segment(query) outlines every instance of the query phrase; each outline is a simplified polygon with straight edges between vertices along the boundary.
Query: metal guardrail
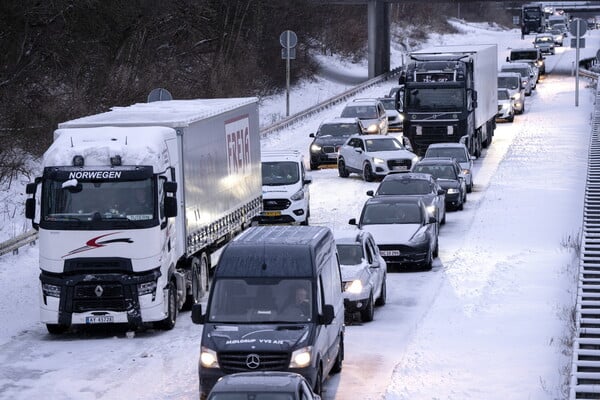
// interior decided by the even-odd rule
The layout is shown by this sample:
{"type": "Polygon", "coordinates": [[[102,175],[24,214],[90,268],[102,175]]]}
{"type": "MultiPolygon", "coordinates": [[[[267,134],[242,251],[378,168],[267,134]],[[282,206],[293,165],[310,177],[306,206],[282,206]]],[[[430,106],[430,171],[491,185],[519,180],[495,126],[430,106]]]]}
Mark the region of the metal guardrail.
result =
{"type": "MultiPolygon", "coordinates": [[[[597,86],[588,157],[588,168],[584,201],[584,207],[580,257],[579,264],[579,277],[575,315],[575,329],[572,347],[573,351],[572,358],[570,389],[570,399],[600,399],[600,139],[600,92],[597,86]]],[[[580,74],[598,81],[598,74],[585,70],[580,70],[580,74]]]]}
{"type": "MultiPolygon", "coordinates": [[[[270,134],[281,130],[298,122],[303,119],[322,111],[368,88],[383,82],[398,74],[401,68],[397,68],[389,72],[368,80],[361,84],[307,109],[297,113],[260,130],[261,137],[265,137],[270,134]]],[[[34,244],[38,236],[38,232],[32,229],[12,239],[0,244],[0,256],[10,252],[17,254],[19,248],[27,244],[34,244]]]]}

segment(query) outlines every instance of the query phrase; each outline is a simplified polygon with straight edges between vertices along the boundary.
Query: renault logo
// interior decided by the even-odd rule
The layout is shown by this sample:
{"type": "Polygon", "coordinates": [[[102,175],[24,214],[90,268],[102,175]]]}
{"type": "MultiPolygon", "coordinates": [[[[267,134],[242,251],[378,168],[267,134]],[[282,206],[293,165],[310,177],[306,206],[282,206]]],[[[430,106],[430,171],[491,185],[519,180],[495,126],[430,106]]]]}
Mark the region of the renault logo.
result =
{"type": "Polygon", "coordinates": [[[246,364],[249,369],[257,369],[260,365],[260,359],[259,355],[252,353],[254,354],[249,354],[246,359],[246,364]]]}
{"type": "Polygon", "coordinates": [[[97,297],[101,297],[104,291],[102,287],[103,286],[97,285],[94,291],[97,297]]]}

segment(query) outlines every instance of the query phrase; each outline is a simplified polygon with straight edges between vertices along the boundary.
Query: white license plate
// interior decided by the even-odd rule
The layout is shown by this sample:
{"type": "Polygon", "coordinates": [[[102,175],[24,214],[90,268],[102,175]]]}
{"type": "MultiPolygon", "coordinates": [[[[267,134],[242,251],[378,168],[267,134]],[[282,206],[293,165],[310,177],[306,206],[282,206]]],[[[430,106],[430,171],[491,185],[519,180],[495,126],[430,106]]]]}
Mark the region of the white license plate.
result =
{"type": "Polygon", "coordinates": [[[398,250],[388,250],[386,251],[380,251],[380,254],[383,256],[400,256],[400,251],[398,250]]]}
{"type": "Polygon", "coordinates": [[[328,156],[329,159],[337,159],[338,155],[337,153],[329,153],[328,156]]]}
{"type": "Polygon", "coordinates": [[[393,169],[394,170],[402,171],[407,170],[407,166],[394,166],[393,169]]]}
{"type": "Polygon", "coordinates": [[[113,316],[89,316],[91,317],[86,317],[86,324],[97,324],[111,323],[115,322],[113,316]]]}

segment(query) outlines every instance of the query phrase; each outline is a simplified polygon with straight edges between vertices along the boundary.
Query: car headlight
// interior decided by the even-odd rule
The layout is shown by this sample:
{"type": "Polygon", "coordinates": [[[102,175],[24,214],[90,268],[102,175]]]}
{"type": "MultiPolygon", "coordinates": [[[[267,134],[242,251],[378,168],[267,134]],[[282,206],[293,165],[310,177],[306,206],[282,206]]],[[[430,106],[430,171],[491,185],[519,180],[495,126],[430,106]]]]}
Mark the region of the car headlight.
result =
{"type": "Polygon", "coordinates": [[[459,193],[459,190],[455,188],[449,188],[448,190],[447,188],[447,193],[450,194],[455,194],[459,193]]]}
{"type": "Polygon", "coordinates": [[[372,124],[367,128],[367,132],[373,134],[379,132],[379,126],[376,124],[372,124]]]}
{"type": "Polygon", "coordinates": [[[422,243],[427,241],[428,239],[427,235],[425,230],[422,230],[416,234],[411,238],[410,242],[415,243],[422,243]]]}
{"type": "Polygon", "coordinates": [[[206,368],[219,368],[219,366],[216,352],[213,350],[203,346],[201,348],[200,361],[202,366],[206,368]]]}
{"type": "Polygon", "coordinates": [[[297,350],[292,353],[290,363],[288,368],[304,368],[310,365],[311,359],[312,346],[308,346],[297,350]]]}
{"type": "Polygon", "coordinates": [[[346,292],[354,294],[359,294],[361,293],[363,289],[363,285],[361,280],[357,279],[349,282],[346,282],[344,290],[346,292]]]}
{"type": "Polygon", "coordinates": [[[302,200],[304,197],[304,192],[303,190],[299,190],[290,197],[291,200],[296,201],[302,200]]]}
{"type": "Polygon", "coordinates": [[[398,119],[401,121],[405,120],[403,119],[405,118],[403,114],[399,114],[398,119]]]}
{"type": "Polygon", "coordinates": [[[313,152],[317,152],[321,151],[321,146],[317,144],[312,144],[311,147],[311,151],[313,152]]]}
{"type": "Polygon", "coordinates": [[[385,160],[381,159],[382,158],[373,157],[373,163],[376,164],[385,164],[385,160]]]}
{"type": "Polygon", "coordinates": [[[435,215],[436,208],[435,205],[430,205],[426,207],[427,212],[431,215],[435,215]]]}
{"type": "Polygon", "coordinates": [[[46,283],[42,283],[42,290],[44,295],[50,297],[55,297],[60,298],[61,288],[60,286],[46,283]]]}
{"type": "Polygon", "coordinates": [[[471,174],[471,173],[470,169],[465,169],[467,168],[463,169],[462,170],[462,174],[467,175],[471,174]]]}

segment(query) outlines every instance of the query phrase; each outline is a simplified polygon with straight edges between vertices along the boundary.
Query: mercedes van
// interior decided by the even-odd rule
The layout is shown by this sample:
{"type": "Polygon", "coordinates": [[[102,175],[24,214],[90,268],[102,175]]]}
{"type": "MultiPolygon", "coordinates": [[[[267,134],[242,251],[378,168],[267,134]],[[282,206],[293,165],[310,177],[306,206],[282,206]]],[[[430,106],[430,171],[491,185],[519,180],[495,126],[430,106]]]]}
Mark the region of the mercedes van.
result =
{"type": "Polygon", "coordinates": [[[323,380],[330,374],[341,371],[344,354],[344,309],[341,274],[334,236],[329,228],[313,226],[256,226],[250,228],[226,245],[221,255],[213,277],[205,314],[200,303],[192,305],[192,321],[203,326],[199,364],[199,378],[200,398],[206,396],[219,378],[232,373],[251,371],[285,371],[299,373],[307,379],[317,394],[321,393],[323,380]]]}
{"type": "Polygon", "coordinates": [[[303,156],[299,151],[291,150],[282,150],[280,151],[261,151],[263,210],[258,219],[258,223],[295,224],[308,225],[310,214],[309,202],[310,198],[309,185],[313,179],[306,173],[303,156]]]}

